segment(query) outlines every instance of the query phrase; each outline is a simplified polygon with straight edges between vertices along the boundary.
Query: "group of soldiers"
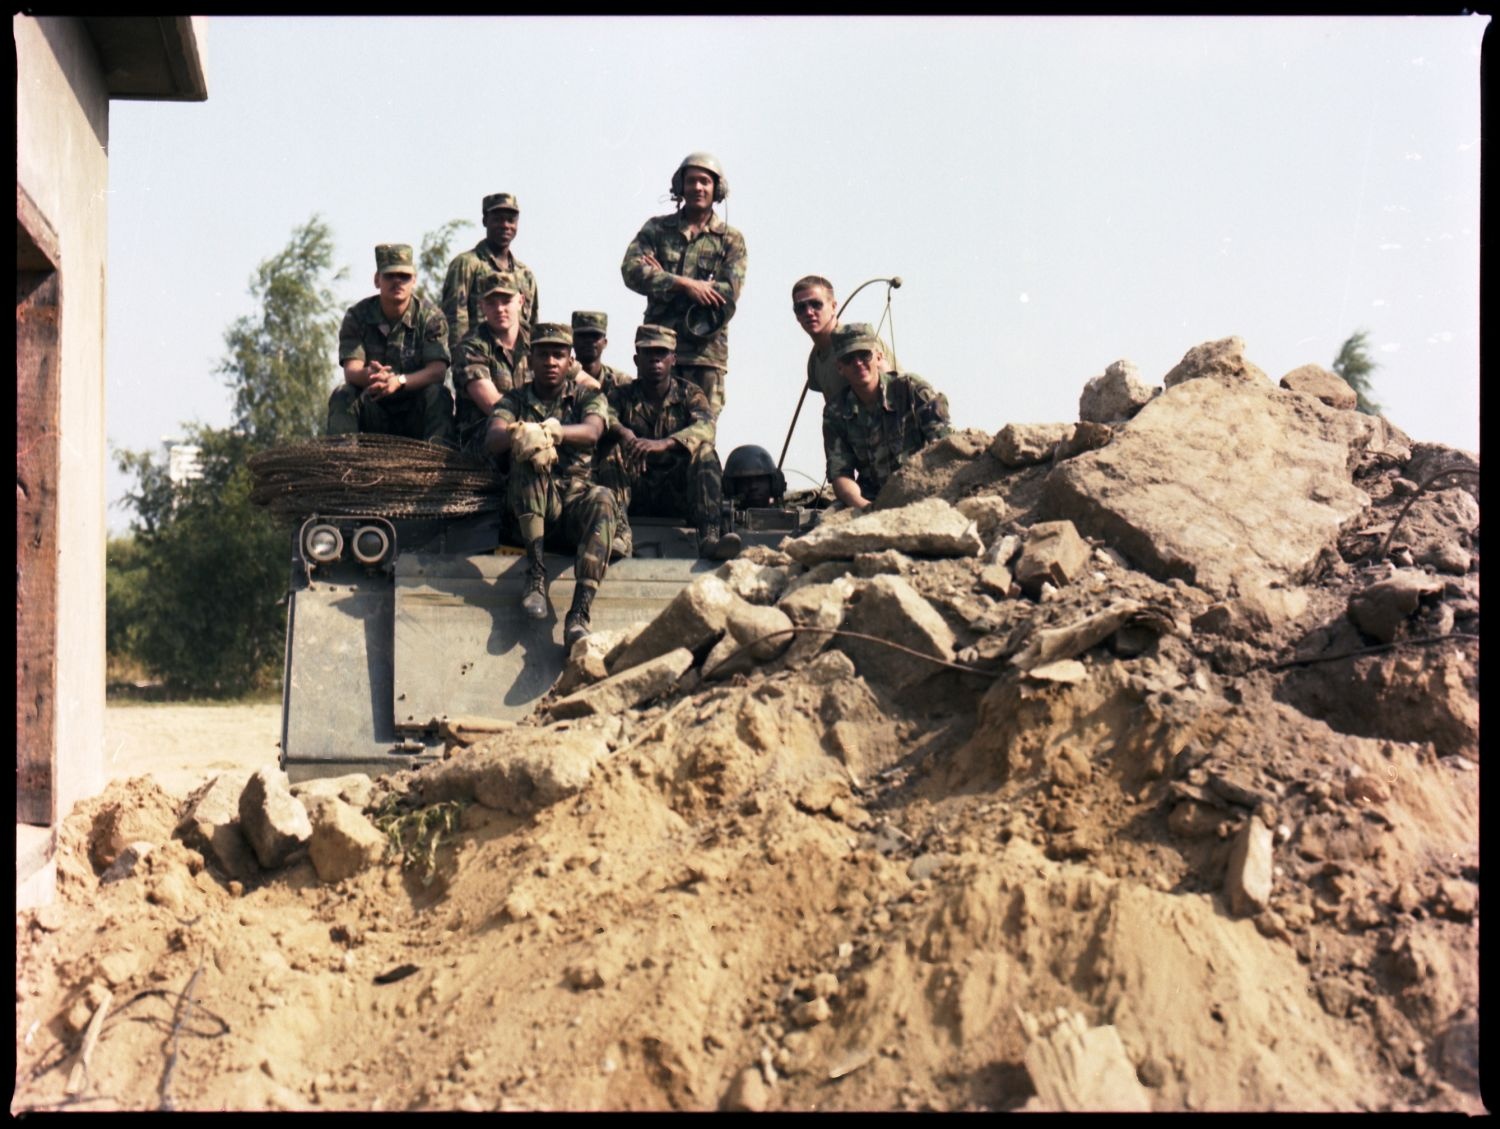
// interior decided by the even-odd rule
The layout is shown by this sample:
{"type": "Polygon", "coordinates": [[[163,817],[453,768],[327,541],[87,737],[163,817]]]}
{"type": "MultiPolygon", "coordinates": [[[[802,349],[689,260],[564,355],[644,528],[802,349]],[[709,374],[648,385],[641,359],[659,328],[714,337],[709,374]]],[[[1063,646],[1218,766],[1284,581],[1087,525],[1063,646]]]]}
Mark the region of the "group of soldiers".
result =
{"type": "MultiPolygon", "coordinates": [[[[715,448],[716,421],[724,406],[728,351],[727,328],[743,287],[747,258],[744,238],[713,210],[730,191],[724,171],[712,154],[692,153],[670,178],[675,212],[648,219],[626,250],[620,271],[627,287],[647,297],[644,322],[634,333],[634,377],[602,363],[608,320],[603,312],[575,311],[568,324],[539,322],[537,277],[511,250],[521,210],[513,194],[497,193],[483,197],[484,240],[455,258],[445,274],[440,308],[417,292],[412,247],[398,243],[376,246],[375,293],[347,310],[338,336],[343,382],[330,396],[327,433],[376,432],[409,436],[490,456],[505,477],[508,514],[529,561],[521,608],[532,618],[548,616],[545,546],[575,550],[575,596],[563,623],[566,647],[590,633],[590,606],[612,558],[632,553],[629,515],[687,518],[696,528],[700,556],[726,561],[739,553],[740,537],[722,524],[724,469],[715,448]]],[[[839,505],[868,508],[886,478],[912,453],[949,431],[947,400],[918,376],[896,372],[895,357],[868,324],[839,325],[832,283],[809,275],[793,287],[793,314],[814,343],[807,362],[808,388],[824,395],[823,433],[829,481],[839,505]]],[[[742,504],[769,505],[785,491],[780,471],[761,448],[741,448],[729,468],[742,504]]]]}

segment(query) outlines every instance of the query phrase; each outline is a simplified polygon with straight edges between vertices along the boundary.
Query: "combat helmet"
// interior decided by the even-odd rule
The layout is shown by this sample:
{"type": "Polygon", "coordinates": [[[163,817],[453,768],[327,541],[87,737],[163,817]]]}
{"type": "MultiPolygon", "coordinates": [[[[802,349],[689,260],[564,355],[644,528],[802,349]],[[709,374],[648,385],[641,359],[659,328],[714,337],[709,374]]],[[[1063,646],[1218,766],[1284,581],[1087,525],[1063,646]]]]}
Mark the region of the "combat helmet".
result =
{"type": "Polygon", "coordinates": [[[715,189],[713,199],[715,203],[723,202],[729,194],[727,178],[717,158],[708,152],[692,152],[683,159],[671,179],[671,193],[674,198],[680,200],[683,195],[683,181],[685,170],[690,167],[700,168],[710,173],[715,178],[715,189]]]}
{"type": "Polygon", "coordinates": [[[742,445],[731,451],[723,467],[723,487],[725,495],[738,504],[748,506],[767,505],[781,500],[786,490],[785,477],[767,450],[757,445],[742,445]],[[752,490],[753,479],[767,478],[768,498],[764,492],[752,490]]]}

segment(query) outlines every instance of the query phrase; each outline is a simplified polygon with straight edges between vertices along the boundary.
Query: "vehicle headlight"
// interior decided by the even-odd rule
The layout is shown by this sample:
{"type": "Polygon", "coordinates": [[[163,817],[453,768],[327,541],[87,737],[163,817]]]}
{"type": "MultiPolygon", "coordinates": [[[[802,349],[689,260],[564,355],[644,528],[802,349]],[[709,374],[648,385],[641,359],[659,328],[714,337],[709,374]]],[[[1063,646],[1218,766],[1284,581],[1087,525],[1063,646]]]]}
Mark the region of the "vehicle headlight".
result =
{"type": "Polygon", "coordinates": [[[391,546],[390,538],[384,530],[377,526],[369,525],[358,528],[353,536],[352,547],[354,555],[363,565],[372,566],[380,564],[389,554],[391,546]]]}
{"type": "Polygon", "coordinates": [[[337,560],[343,552],[344,540],[341,531],[333,524],[320,524],[308,529],[304,539],[304,548],[307,556],[317,563],[326,564],[337,560]]]}

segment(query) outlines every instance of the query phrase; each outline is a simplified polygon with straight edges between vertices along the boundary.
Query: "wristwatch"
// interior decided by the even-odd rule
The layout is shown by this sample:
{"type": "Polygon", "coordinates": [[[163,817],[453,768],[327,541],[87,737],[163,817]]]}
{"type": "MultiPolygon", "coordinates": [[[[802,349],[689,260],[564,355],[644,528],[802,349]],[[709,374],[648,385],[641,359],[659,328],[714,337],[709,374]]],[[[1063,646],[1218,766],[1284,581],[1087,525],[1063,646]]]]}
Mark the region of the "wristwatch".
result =
{"type": "Polygon", "coordinates": [[[398,374],[397,379],[398,386],[405,387],[407,383],[407,376],[404,374],[398,374]]]}

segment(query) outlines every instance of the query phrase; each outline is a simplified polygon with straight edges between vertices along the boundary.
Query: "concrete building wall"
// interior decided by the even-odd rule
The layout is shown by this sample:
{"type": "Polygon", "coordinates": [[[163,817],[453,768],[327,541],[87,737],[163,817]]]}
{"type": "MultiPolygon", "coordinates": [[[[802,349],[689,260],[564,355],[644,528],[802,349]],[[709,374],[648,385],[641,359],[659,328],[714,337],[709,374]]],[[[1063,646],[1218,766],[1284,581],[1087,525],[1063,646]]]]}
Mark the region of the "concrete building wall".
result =
{"type": "Polygon", "coordinates": [[[95,47],[76,18],[15,16],[13,20],[17,74],[17,179],[55,232],[60,256],[60,438],[58,496],[56,727],[56,812],[60,819],[77,800],[98,793],[104,782],[103,744],[105,633],[105,410],[104,353],[108,167],[108,99],[95,47]]]}

